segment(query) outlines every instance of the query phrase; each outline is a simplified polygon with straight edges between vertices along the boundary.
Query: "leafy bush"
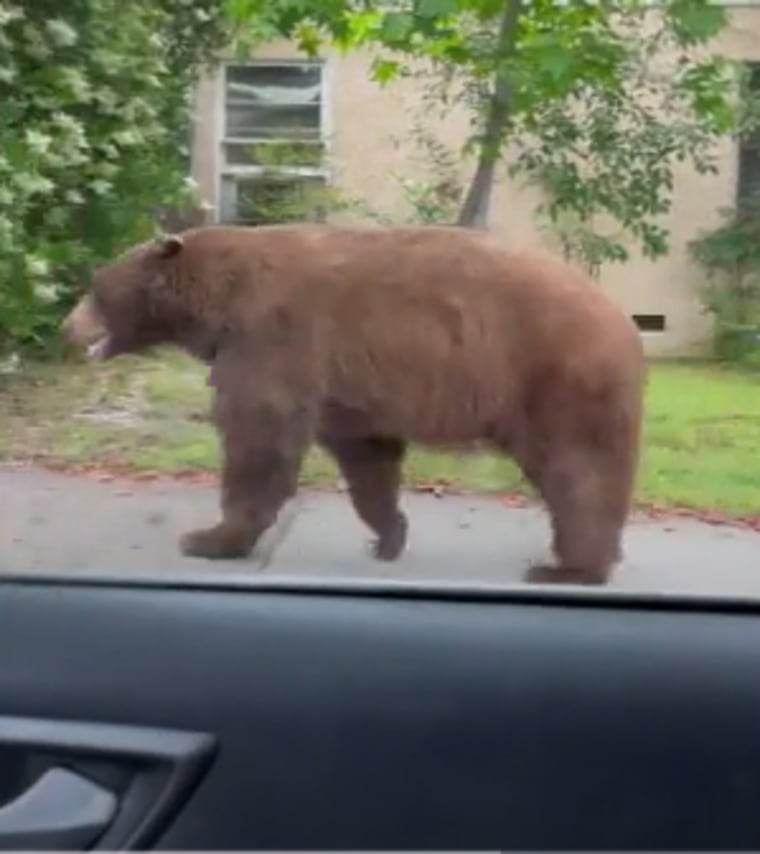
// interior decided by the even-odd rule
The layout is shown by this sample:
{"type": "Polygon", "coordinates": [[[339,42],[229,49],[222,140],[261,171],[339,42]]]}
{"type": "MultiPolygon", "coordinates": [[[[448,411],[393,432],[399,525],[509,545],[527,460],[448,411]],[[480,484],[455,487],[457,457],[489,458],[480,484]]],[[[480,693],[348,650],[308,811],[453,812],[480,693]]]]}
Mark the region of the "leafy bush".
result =
{"type": "Polygon", "coordinates": [[[187,204],[192,195],[188,180],[189,97],[200,66],[228,39],[220,3],[210,0],[43,0],[28,3],[0,1],[0,352],[29,348],[42,351],[51,347],[60,316],[77,295],[90,265],[111,257],[124,246],[150,235],[162,210],[187,204]]]}
{"type": "Polygon", "coordinates": [[[760,368],[760,205],[748,204],[737,210],[722,211],[725,222],[715,230],[700,237],[689,244],[690,255],[705,269],[706,279],[701,288],[701,296],[706,310],[713,316],[715,323],[714,349],[719,358],[760,368]]]}

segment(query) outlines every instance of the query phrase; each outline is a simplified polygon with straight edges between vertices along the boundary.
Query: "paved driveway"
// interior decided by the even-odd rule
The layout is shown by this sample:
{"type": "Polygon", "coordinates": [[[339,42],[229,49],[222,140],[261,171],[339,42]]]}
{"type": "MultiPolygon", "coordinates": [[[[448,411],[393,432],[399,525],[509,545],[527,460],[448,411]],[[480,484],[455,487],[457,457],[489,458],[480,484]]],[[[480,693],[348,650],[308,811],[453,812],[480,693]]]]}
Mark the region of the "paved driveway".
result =
{"type": "MultiPolygon", "coordinates": [[[[176,547],[177,536],[187,528],[208,524],[217,519],[217,490],[173,482],[162,483],[105,482],[35,470],[0,470],[0,571],[133,572],[257,572],[371,579],[375,577],[455,581],[473,580],[517,584],[528,563],[544,556],[548,537],[547,521],[539,508],[509,508],[494,499],[407,494],[403,499],[411,521],[410,550],[395,565],[373,561],[366,552],[367,533],[354,515],[345,494],[304,494],[291,510],[292,523],[269,565],[264,570],[252,560],[220,564],[181,557],[176,547]]],[[[627,561],[616,572],[613,583],[616,587],[637,590],[675,591],[760,597],[760,533],[680,519],[668,521],[635,520],[627,532],[627,561]]]]}

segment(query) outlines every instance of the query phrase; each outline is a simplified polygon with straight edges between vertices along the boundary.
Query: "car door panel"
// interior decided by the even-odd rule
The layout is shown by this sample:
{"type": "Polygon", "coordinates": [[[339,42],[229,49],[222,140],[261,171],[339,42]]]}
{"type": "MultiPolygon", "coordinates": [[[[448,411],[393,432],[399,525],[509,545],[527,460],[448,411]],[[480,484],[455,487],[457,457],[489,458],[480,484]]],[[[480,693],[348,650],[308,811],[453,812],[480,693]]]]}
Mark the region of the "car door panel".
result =
{"type": "MultiPolygon", "coordinates": [[[[751,605],[700,605],[557,593],[480,592],[306,586],[71,582],[8,579],[0,584],[0,714],[18,728],[78,726],[112,735],[113,741],[66,767],[116,791],[123,809],[135,771],[125,771],[124,757],[164,770],[163,785],[171,778],[171,760],[156,758],[161,733],[196,745],[195,766],[176,798],[142,836],[111,826],[95,847],[148,846],[163,849],[557,849],[760,848],[760,610],[751,605]],[[119,748],[118,731],[154,744],[132,753],[119,748]]],[[[0,764],[0,806],[31,784],[30,761],[38,775],[62,762],[54,736],[50,754],[0,764]]],[[[0,720],[0,752],[15,749],[0,720]]]]}

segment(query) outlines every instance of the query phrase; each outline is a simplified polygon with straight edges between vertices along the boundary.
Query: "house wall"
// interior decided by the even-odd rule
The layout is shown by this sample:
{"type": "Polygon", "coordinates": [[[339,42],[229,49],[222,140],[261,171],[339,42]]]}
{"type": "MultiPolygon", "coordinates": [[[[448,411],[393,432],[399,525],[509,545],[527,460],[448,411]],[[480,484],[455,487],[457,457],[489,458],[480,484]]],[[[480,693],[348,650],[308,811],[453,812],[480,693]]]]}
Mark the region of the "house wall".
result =
{"type": "MultiPolygon", "coordinates": [[[[635,254],[627,263],[604,266],[599,286],[611,294],[626,312],[632,314],[665,314],[666,331],[641,333],[649,356],[690,356],[704,351],[709,342],[710,324],[696,295],[701,273],[687,258],[686,244],[703,230],[716,226],[720,209],[734,204],[737,178],[737,150],[733,141],[726,139],[720,145],[717,158],[718,174],[701,176],[686,167],[677,170],[672,210],[667,220],[671,249],[668,256],[653,263],[635,254]]],[[[422,106],[422,89],[414,79],[400,80],[383,89],[369,78],[370,55],[357,53],[346,56],[329,52],[325,57],[328,77],[326,88],[331,181],[342,190],[366,200],[375,209],[393,215],[408,213],[400,187],[392,176],[394,172],[410,177],[424,175],[424,167],[409,140],[409,127],[422,106]]],[[[218,198],[219,143],[222,99],[221,76],[217,73],[201,80],[197,89],[193,173],[205,201],[211,206],[209,218],[213,220],[218,198]]],[[[540,230],[533,213],[539,198],[538,190],[524,189],[501,173],[494,191],[490,227],[511,247],[547,246],[549,238],[540,230]]],[[[730,24],[711,48],[734,58],[760,61],[760,7],[753,3],[730,8],[730,24]]],[[[431,125],[438,139],[456,149],[467,135],[467,116],[460,110],[431,125]]],[[[259,59],[301,59],[292,43],[273,43],[256,53],[259,59]]]]}

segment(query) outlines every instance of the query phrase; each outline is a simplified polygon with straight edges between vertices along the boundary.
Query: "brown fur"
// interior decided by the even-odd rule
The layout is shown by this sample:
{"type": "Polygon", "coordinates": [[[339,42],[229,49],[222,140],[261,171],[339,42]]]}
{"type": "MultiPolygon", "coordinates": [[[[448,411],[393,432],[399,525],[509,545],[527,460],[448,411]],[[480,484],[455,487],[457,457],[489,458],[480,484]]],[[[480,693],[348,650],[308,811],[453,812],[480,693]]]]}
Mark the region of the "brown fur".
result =
{"type": "Polygon", "coordinates": [[[95,272],[94,287],[63,324],[69,339],[87,344],[107,329],[111,336],[103,358],[171,342],[212,365],[216,388],[215,417],[224,445],[222,521],[212,528],[187,534],[182,541],[184,552],[218,559],[246,555],[295,490],[303,453],[315,440],[336,458],[359,516],[377,534],[376,557],[393,561],[405,547],[407,522],[397,502],[406,443],[448,446],[487,445],[514,458],[545,500],[552,519],[559,571],[535,570],[531,578],[604,582],[621,553],[621,533],[628,513],[637,463],[645,372],[639,335],[633,323],[581,273],[557,260],[537,254],[509,252],[485,233],[451,227],[359,228],[299,225],[254,228],[200,227],[156,243],[145,244],[95,272]]]}

